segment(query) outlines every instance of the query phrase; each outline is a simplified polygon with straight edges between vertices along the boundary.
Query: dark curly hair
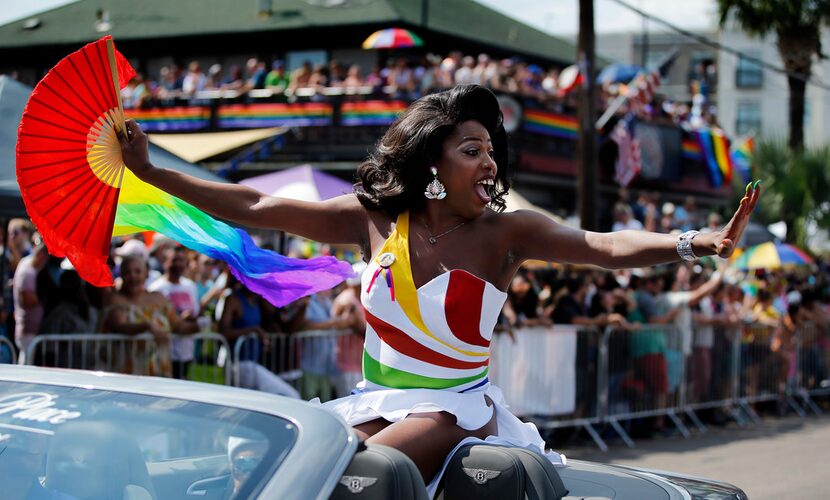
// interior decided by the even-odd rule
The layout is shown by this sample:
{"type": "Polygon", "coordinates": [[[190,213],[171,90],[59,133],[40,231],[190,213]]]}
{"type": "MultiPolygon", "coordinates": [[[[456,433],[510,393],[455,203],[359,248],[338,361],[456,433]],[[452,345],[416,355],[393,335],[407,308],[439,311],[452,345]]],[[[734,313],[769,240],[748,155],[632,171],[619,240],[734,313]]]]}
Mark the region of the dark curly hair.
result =
{"type": "Polygon", "coordinates": [[[507,135],[503,126],[503,117],[496,97],[489,89],[476,85],[460,85],[449,90],[425,96],[416,101],[391,125],[368,158],[357,169],[354,191],[361,203],[367,208],[382,210],[392,215],[421,206],[425,201],[424,192],[426,185],[433,179],[428,167],[441,157],[444,142],[459,124],[469,120],[476,120],[486,128],[491,139],[498,168],[490,207],[499,212],[505,209],[504,195],[508,193],[511,184],[508,166],[508,152],[507,135]]]}

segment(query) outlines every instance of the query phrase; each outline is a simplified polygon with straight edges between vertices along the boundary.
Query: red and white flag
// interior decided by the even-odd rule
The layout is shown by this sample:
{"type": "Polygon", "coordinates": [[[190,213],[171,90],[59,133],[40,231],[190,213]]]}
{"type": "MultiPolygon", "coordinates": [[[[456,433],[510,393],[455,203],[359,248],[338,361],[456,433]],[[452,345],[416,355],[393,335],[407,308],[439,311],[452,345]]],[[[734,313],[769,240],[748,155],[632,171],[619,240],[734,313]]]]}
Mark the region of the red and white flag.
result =
{"type": "Polygon", "coordinates": [[[615,180],[619,185],[624,187],[629,185],[632,180],[638,175],[641,170],[641,161],[639,141],[634,135],[631,127],[633,120],[621,119],[617,124],[609,137],[618,145],[618,153],[615,165],[615,180]]]}
{"type": "Polygon", "coordinates": [[[649,73],[639,75],[635,80],[628,88],[628,97],[634,109],[642,109],[652,101],[657,90],[661,84],[659,75],[654,71],[649,73]]]}

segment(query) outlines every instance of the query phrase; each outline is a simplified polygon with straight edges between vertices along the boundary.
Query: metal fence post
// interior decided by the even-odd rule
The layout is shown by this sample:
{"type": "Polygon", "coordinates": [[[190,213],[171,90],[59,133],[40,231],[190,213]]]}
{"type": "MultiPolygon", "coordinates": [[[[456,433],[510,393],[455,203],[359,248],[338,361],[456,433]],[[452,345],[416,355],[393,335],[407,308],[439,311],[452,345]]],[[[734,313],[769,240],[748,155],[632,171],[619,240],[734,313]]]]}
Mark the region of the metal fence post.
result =
{"type": "Polygon", "coordinates": [[[4,336],[0,336],[0,363],[13,364],[17,364],[17,353],[15,347],[12,343],[8,338],[4,336]]]}

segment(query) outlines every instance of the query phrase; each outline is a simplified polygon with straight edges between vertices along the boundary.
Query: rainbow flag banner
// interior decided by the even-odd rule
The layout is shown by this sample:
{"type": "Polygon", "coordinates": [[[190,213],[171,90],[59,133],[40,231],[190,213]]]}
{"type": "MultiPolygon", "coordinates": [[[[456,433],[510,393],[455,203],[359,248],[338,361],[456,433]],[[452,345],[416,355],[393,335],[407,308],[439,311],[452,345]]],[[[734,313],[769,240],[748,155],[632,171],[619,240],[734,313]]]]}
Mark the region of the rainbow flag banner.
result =
{"type": "Polygon", "coordinates": [[[729,141],[722,129],[718,128],[711,128],[711,136],[716,159],[725,183],[729,184],[732,180],[734,168],[731,157],[729,154],[729,141]]]}
{"type": "Polygon", "coordinates": [[[577,117],[536,110],[524,110],[524,117],[523,129],[527,131],[541,134],[549,136],[575,140],[578,134],[578,124],[577,117]]]}
{"type": "Polygon", "coordinates": [[[706,166],[711,186],[717,188],[723,184],[723,175],[717,159],[710,129],[706,128],[700,128],[695,131],[702,153],[702,157],[703,161],[706,166]]]}
{"type": "Polygon", "coordinates": [[[188,131],[206,129],[210,124],[210,108],[205,106],[182,107],[142,109],[124,109],[125,118],[136,120],[144,131],[154,132],[175,131],[188,131]]]}
{"type": "Polygon", "coordinates": [[[696,161],[701,161],[702,157],[701,153],[702,153],[700,145],[697,140],[693,139],[682,139],[682,156],[685,158],[696,161]]]}
{"type": "Polygon", "coordinates": [[[341,107],[341,125],[348,126],[385,125],[390,125],[406,109],[407,105],[404,101],[387,101],[373,100],[371,101],[366,101],[344,102],[341,107]]]}
{"type": "Polygon", "coordinates": [[[730,152],[730,156],[736,169],[745,183],[749,182],[752,178],[752,171],[751,167],[754,148],[754,140],[751,135],[742,139],[735,140],[732,145],[730,152]]]}
{"type": "Polygon", "coordinates": [[[113,231],[113,237],[147,231],[157,231],[187,247],[214,258],[226,261],[232,272],[246,287],[262,296],[275,306],[280,307],[302,297],[331,288],[353,275],[352,267],[348,263],[326,256],[304,260],[286,257],[276,252],[259,248],[245,231],[228,225],[215,219],[191,205],[163,191],[140,180],[129,169],[123,169],[123,182],[118,200],[113,231]]]}
{"type": "Polygon", "coordinates": [[[297,127],[310,126],[327,126],[332,124],[333,108],[329,103],[256,103],[252,104],[232,104],[220,106],[218,110],[218,128],[257,128],[281,126],[293,126],[297,127]]]}

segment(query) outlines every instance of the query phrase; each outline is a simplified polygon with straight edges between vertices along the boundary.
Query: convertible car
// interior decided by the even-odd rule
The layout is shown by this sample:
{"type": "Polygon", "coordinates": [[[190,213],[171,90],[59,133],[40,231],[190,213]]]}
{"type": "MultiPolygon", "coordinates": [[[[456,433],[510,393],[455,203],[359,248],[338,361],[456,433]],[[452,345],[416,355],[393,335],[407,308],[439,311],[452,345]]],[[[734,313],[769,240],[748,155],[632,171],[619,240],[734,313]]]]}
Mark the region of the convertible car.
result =
{"type": "MultiPolygon", "coordinates": [[[[5,499],[115,500],[194,499],[321,499],[428,498],[424,484],[411,461],[395,449],[362,445],[347,425],[317,405],[237,388],[183,381],[92,372],[0,365],[0,496],[5,499]]],[[[449,500],[460,498],[520,498],[743,499],[747,496],[735,486],[685,475],[568,460],[566,467],[555,467],[526,450],[479,444],[463,448],[450,461],[444,481],[434,497],[449,500]]]]}

